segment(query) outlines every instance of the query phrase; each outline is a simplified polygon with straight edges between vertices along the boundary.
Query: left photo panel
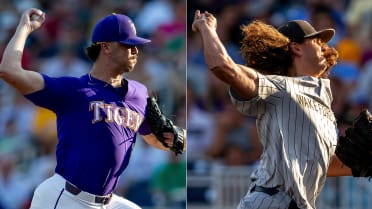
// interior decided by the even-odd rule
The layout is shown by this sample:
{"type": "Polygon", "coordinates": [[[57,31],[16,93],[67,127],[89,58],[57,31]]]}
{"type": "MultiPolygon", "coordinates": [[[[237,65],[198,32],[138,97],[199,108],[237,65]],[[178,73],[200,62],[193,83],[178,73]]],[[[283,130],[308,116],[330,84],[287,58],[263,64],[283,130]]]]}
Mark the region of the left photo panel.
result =
{"type": "Polygon", "coordinates": [[[143,1],[60,0],[56,1],[25,0],[21,1],[6,1],[0,4],[0,190],[0,209],[43,209],[47,208],[70,209],[109,208],[148,209],[186,209],[186,30],[186,0],[165,1],[161,0],[143,1]]]}

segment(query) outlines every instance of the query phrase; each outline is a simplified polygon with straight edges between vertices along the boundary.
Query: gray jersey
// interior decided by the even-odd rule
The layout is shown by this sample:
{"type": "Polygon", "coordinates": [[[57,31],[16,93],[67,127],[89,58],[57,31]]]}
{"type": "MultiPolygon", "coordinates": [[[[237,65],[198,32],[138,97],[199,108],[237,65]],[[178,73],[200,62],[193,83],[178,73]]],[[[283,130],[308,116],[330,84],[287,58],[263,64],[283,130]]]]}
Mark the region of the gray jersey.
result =
{"type": "MultiPolygon", "coordinates": [[[[241,113],[257,117],[257,126],[261,142],[264,147],[260,166],[252,175],[255,184],[264,187],[277,187],[289,195],[297,204],[299,208],[315,208],[315,201],[325,182],[327,169],[333,156],[337,142],[337,130],[335,117],[331,109],[332,96],[330,87],[330,83],[328,79],[318,79],[311,77],[287,77],[270,75],[266,76],[258,74],[259,81],[258,88],[258,96],[248,101],[243,101],[234,95],[233,91],[230,92],[233,103],[241,113]]],[[[283,204],[289,205],[287,200],[283,198],[283,204]]],[[[277,197],[282,198],[284,197],[274,195],[271,199],[277,197]]],[[[279,200],[271,200],[274,202],[279,200]]]]}

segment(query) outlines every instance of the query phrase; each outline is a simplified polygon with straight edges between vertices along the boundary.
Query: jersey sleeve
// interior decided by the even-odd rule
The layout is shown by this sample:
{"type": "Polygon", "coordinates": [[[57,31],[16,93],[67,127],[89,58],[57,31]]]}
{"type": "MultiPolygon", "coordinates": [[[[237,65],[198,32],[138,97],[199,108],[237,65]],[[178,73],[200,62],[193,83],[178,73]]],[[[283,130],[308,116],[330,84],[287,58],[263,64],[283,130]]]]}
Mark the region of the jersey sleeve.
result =
{"type": "Polygon", "coordinates": [[[242,113],[249,116],[256,116],[261,114],[265,112],[267,105],[275,105],[279,101],[281,101],[282,95],[286,88],[286,80],[283,76],[269,75],[263,75],[257,72],[258,78],[258,92],[257,96],[249,100],[240,99],[238,95],[231,87],[229,92],[231,100],[234,106],[242,113]]]}
{"type": "Polygon", "coordinates": [[[44,81],[45,85],[43,89],[36,92],[30,94],[24,95],[25,97],[36,105],[50,110],[54,112],[57,112],[65,108],[67,103],[72,99],[71,94],[73,90],[70,87],[71,83],[67,77],[53,78],[46,75],[42,74],[44,81]]]}

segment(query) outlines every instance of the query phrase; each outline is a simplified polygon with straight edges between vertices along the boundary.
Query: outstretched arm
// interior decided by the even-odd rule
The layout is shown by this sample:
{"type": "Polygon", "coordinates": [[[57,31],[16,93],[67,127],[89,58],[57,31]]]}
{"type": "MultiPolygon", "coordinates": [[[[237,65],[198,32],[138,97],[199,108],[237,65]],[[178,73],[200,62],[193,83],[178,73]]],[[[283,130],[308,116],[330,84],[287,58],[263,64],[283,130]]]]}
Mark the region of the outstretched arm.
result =
{"type": "Polygon", "coordinates": [[[37,9],[29,9],[23,13],[19,23],[17,27],[16,31],[5,49],[0,67],[0,78],[1,78],[16,89],[23,94],[28,94],[39,90],[44,88],[44,82],[42,77],[39,73],[32,71],[25,70],[22,68],[21,61],[26,40],[29,34],[37,29],[41,26],[45,19],[45,14],[41,11],[37,9]]]}
{"type": "Polygon", "coordinates": [[[194,16],[194,21],[192,25],[192,30],[199,33],[202,39],[204,56],[209,69],[221,80],[226,83],[230,85],[239,95],[243,99],[248,99],[252,98],[257,95],[257,80],[258,80],[256,71],[254,69],[244,66],[236,64],[228,54],[225,48],[220,40],[216,31],[217,25],[217,21],[215,17],[211,14],[207,12],[201,13],[197,10],[194,16]]]}

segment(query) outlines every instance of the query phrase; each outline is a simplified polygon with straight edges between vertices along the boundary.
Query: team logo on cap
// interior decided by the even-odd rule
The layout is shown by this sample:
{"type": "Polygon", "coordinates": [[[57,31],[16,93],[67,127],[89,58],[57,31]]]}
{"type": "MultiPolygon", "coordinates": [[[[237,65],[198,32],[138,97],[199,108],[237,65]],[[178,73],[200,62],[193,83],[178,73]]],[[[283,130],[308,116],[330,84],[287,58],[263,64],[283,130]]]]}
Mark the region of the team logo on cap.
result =
{"type": "Polygon", "coordinates": [[[136,29],[134,23],[130,20],[128,20],[129,24],[131,28],[134,33],[135,35],[136,33],[136,29]]]}

